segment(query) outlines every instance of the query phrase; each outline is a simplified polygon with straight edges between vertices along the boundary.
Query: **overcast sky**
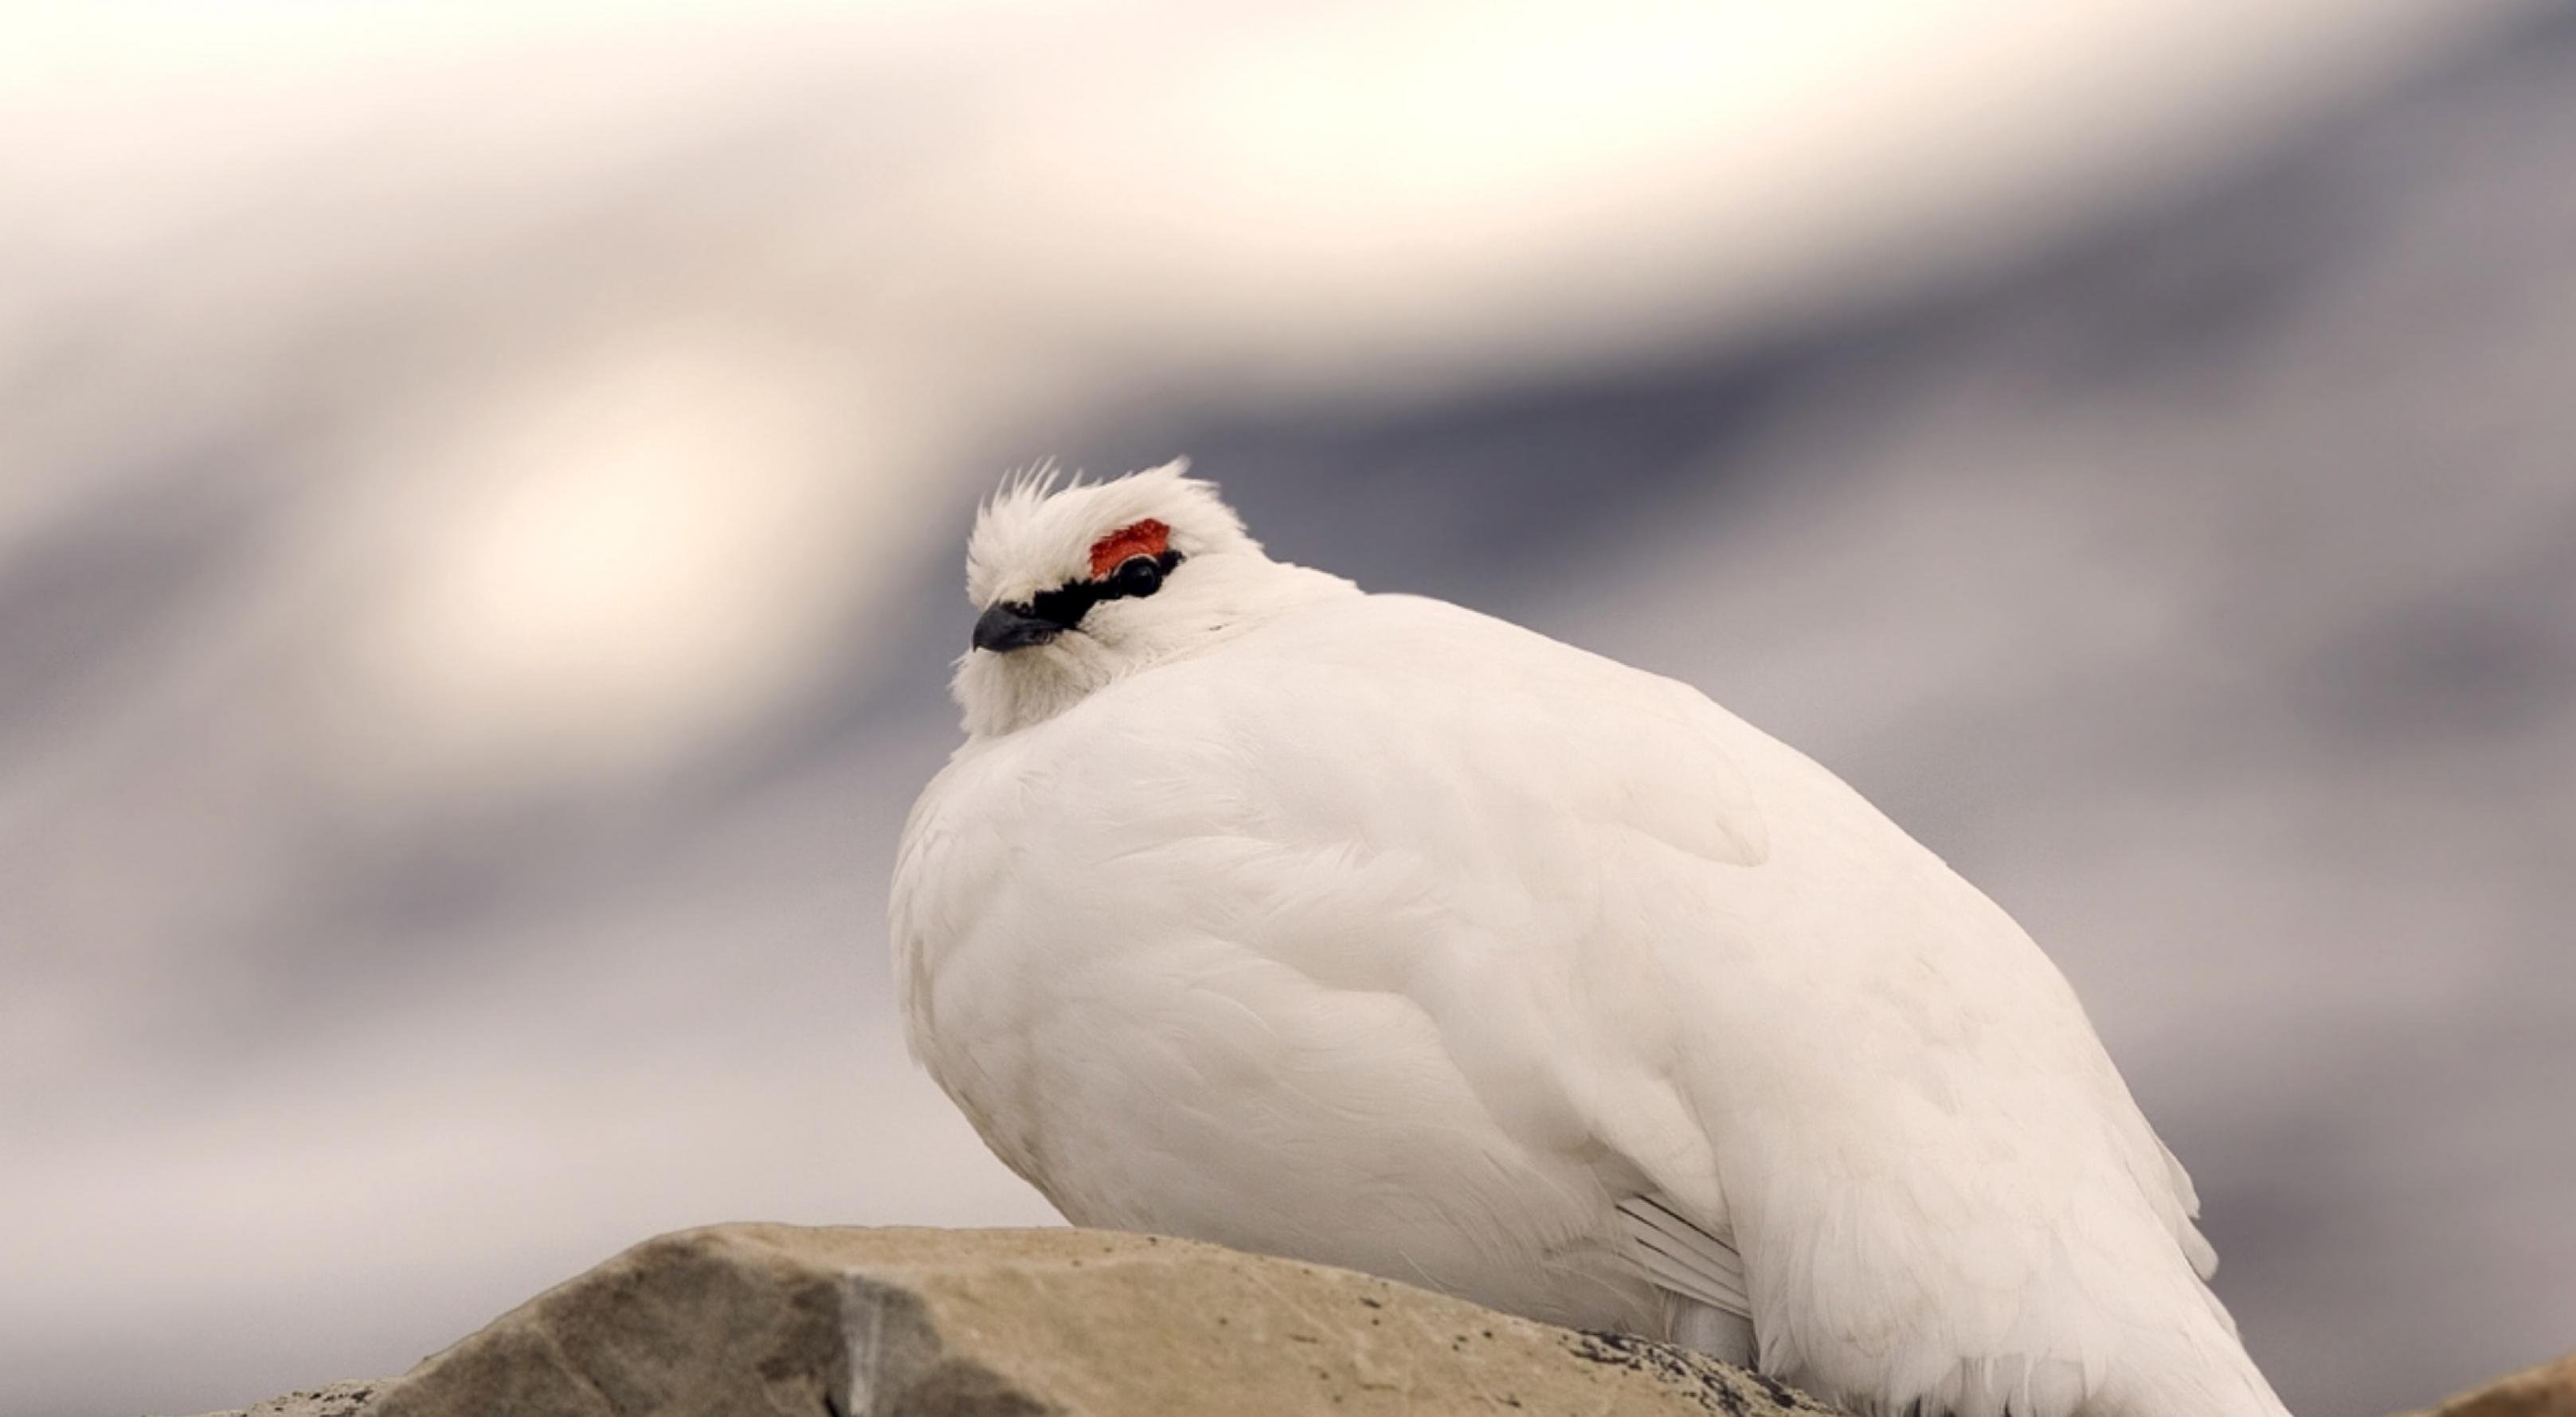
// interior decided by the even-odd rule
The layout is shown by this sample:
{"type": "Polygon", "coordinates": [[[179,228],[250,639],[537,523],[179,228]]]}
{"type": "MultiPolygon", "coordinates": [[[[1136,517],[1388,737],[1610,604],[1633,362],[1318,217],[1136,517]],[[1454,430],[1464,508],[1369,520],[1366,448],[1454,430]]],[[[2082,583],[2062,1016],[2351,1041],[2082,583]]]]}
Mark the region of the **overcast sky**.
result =
{"type": "Polygon", "coordinates": [[[902,812],[956,738],[943,678],[969,622],[957,563],[971,500],[1006,468],[1051,453],[1104,472],[1191,453],[1282,556],[1471,603],[1693,682],[1843,773],[2018,914],[2071,974],[2150,1114],[2200,1180],[2227,1300],[2295,1411],[2393,1412],[2576,1342],[2576,1132],[2557,1093],[2576,1069],[2576,310],[2576,25],[2460,3],[1970,4],[1285,10],[1249,18],[1150,7],[606,8],[116,4],[31,10],[0,71],[0,773],[0,1305],[0,1411],[201,1411],[332,1378],[388,1375],[547,1284],[657,1230],[723,1219],[973,1225],[1051,1221],[901,1055],[879,916],[902,812]]]}

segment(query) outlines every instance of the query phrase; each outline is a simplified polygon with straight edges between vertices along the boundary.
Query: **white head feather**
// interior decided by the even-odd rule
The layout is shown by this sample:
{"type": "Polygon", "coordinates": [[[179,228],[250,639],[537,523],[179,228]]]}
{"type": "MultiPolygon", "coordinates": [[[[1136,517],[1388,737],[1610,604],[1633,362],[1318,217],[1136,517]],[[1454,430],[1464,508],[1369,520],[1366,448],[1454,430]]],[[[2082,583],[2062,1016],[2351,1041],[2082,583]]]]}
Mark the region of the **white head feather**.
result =
{"type": "Polygon", "coordinates": [[[968,593],[979,610],[1028,601],[1042,593],[1093,579],[1092,548],[1104,538],[1148,520],[1168,527],[1168,547],[1182,557],[1161,590],[1151,596],[1103,601],[1090,607],[1075,628],[1050,642],[1000,653],[977,648],[958,661],[952,688],[970,738],[988,738],[1050,718],[1099,689],[1145,668],[1231,638],[1287,609],[1324,595],[1356,593],[1348,581],[1270,560],[1211,483],[1188,476],[1186,458],[1101,483],[1067,480],[1048,465],[1014,476],[980,509],[967,554],[968,593]]]}
{"type": "Polygon", "coordinates": [[[1234,550],[1261,553],[1236,514],[1221,501],[1215,485],[1187,476],[1187,459],[1178,460],[1101,483],[1065,477],[1049,463],[1012,476],[980,510],[967,548],[968,593],[979,609],[1003,602],[1024,601],[1038,593],[1091,576],[1090,549],[1102,537],[1143,520],[1158,520],[1170,528],[1172,548],[1191,558],[1234,550]]]}

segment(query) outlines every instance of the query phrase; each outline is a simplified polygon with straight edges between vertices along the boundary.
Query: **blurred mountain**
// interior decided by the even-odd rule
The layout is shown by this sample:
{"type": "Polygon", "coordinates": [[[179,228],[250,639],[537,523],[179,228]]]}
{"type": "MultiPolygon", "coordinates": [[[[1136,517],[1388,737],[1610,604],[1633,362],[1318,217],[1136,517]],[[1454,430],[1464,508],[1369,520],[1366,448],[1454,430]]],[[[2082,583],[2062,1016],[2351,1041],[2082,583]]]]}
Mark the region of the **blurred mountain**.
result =
{"type": "MultiPolygon", "coordinates": [[[[2576,1300],[2576,1129],[2555,1093],[2576,1059],[2576,440],[2576,15],[2559,8],[2180,182],[2161,176],[2045,244],[1753,320],[1692,319],[1571,359],[1362,360],[1329,379],[1333,339],[1370,350],[1371,307],[1321,295],[1295,378],[1145,320],[1127,364],[1091,348],[838,350],[830,332],[886,307],[1051,309],[1049,288],[918,285],[818,299],[828,244],[773,204],[864,152],[887,184],[935,187],[954,132],[888,148],[798,126],[783,103],[683,142],[603,107],[600,128],[672,154],[527,222],[390,232],[286,186],[259,189],[204,240],[208,268],[258,251],[281,209],[348,240],[186,305],[142,304],[114,279],[19,293],[0,543],[0,1210],[29,1219],[1,1243],[0,1409],[73,1413],[214,1406],[334,1372],[393,1371],[539,1284],[651,1231],[726,1218],[994,1225],[1047,1219],[904,1060],[883,975],[879,892],[904,807],[954,739],[941,683],[969,625],[954,559],[974,498],[1004,466],[1045,455],[1106,472],[1189,453],[1277,553],[1390,588],[1452,596],[1690,681],[1839,770],[2013,909],[2073,975],[2144,1104],[2201,1182],[2227,1301],[2295,1411],[2395,1411],[2562,1349],[2576,1300]],[[608,612],[547,578],[571,561],[623,586],[661,584],[671,526],[708,572],[608,612]],[[237,348],[207,334],[302,285],[330,293],[330,316],[237,348]],[[484,333],[535,308],[572,330],[580,378],[484,333]],[[561,497],[513,472],[594,462],[627,480],[561,497]],[[551,397],[489,421],[460,390],[525,385],[551,397]],[[1043,396],[1033,367],[1096,357],[1116,372],[1043,396]],[[686,314],[642,336],[600,313],[650,296],[686,314]],[[654,461],[675,447],[728,475],[701,484],[654,461]],[[701,194],[677,216],[654,203],[666,183],[701,194]],[[749,270],[752,296],[688,281],[749,270]]],[[[1572,261],[1487,321],[1518,331],[1622,273],[1572,261]]],[[[568,171],[542,148],[532,191],[568,171]]]]}

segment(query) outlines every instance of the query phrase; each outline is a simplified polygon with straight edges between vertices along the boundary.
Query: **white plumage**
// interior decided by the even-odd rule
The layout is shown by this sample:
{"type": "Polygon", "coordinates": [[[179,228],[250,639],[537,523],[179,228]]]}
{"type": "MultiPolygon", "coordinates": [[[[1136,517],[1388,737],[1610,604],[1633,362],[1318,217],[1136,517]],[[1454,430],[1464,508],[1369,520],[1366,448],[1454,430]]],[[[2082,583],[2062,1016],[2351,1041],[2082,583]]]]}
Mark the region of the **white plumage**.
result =
{"type": "Polygon", "coordinates": [[[1097,486],[1021,481],[984,509],[969,549],[969,592],[986,613],[955,682],[970,738],[916,804],[896,869],[890,917],[913,1048],[999,1156],[1078,1224],[1175,1234],[1379,1273],[1555,1323],[1668,1337],[1760,1368],[1864,1412],[2037,1417],[2278,1417],[2282,1410],[2202,1279],[2213,1266],[2188,1178],[2142,1117],[2062,976],[2002,911],[1827,771],[1685,687],[1437,600],[1379,594],[1267,558],[1210,488],[1174,465],[1097,486]]]}

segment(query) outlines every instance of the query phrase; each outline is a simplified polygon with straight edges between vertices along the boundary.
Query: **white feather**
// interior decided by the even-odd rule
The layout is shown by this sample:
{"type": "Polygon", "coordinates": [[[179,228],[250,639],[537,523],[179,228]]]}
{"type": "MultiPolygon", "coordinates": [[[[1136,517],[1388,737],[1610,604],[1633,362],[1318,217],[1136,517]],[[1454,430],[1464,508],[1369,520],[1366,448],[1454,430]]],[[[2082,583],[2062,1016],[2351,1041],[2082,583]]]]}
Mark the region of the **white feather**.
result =
{"type": "Polygon", "coordinates": [[[2004,913],[1830,774],[1689,689],[1439,601],[1380,595],[1267,559],[1209,487],[1171,469],[1100,485],[1006,490],[977,527],[970,579],[981,602],[1078,579],[1091,541],[1143,516],[1166,521],[1187,557],[1156,596],[1102,604],[1057,643],[960,662],[970,739],[915,807],[896,869],[891,926],[913,1047],[999,1155],[1078,1223],[1189,1235],[1419,1282],[1541,1319],[1737,1347],[1746,1315],[1761,1368],[1866,1412],[1947,1411],[1970,1417],[2277,1417],[2281,1410],[2207,1287],[2188,1181],[2138,1111],[2062,976],[2004,913]]]}

